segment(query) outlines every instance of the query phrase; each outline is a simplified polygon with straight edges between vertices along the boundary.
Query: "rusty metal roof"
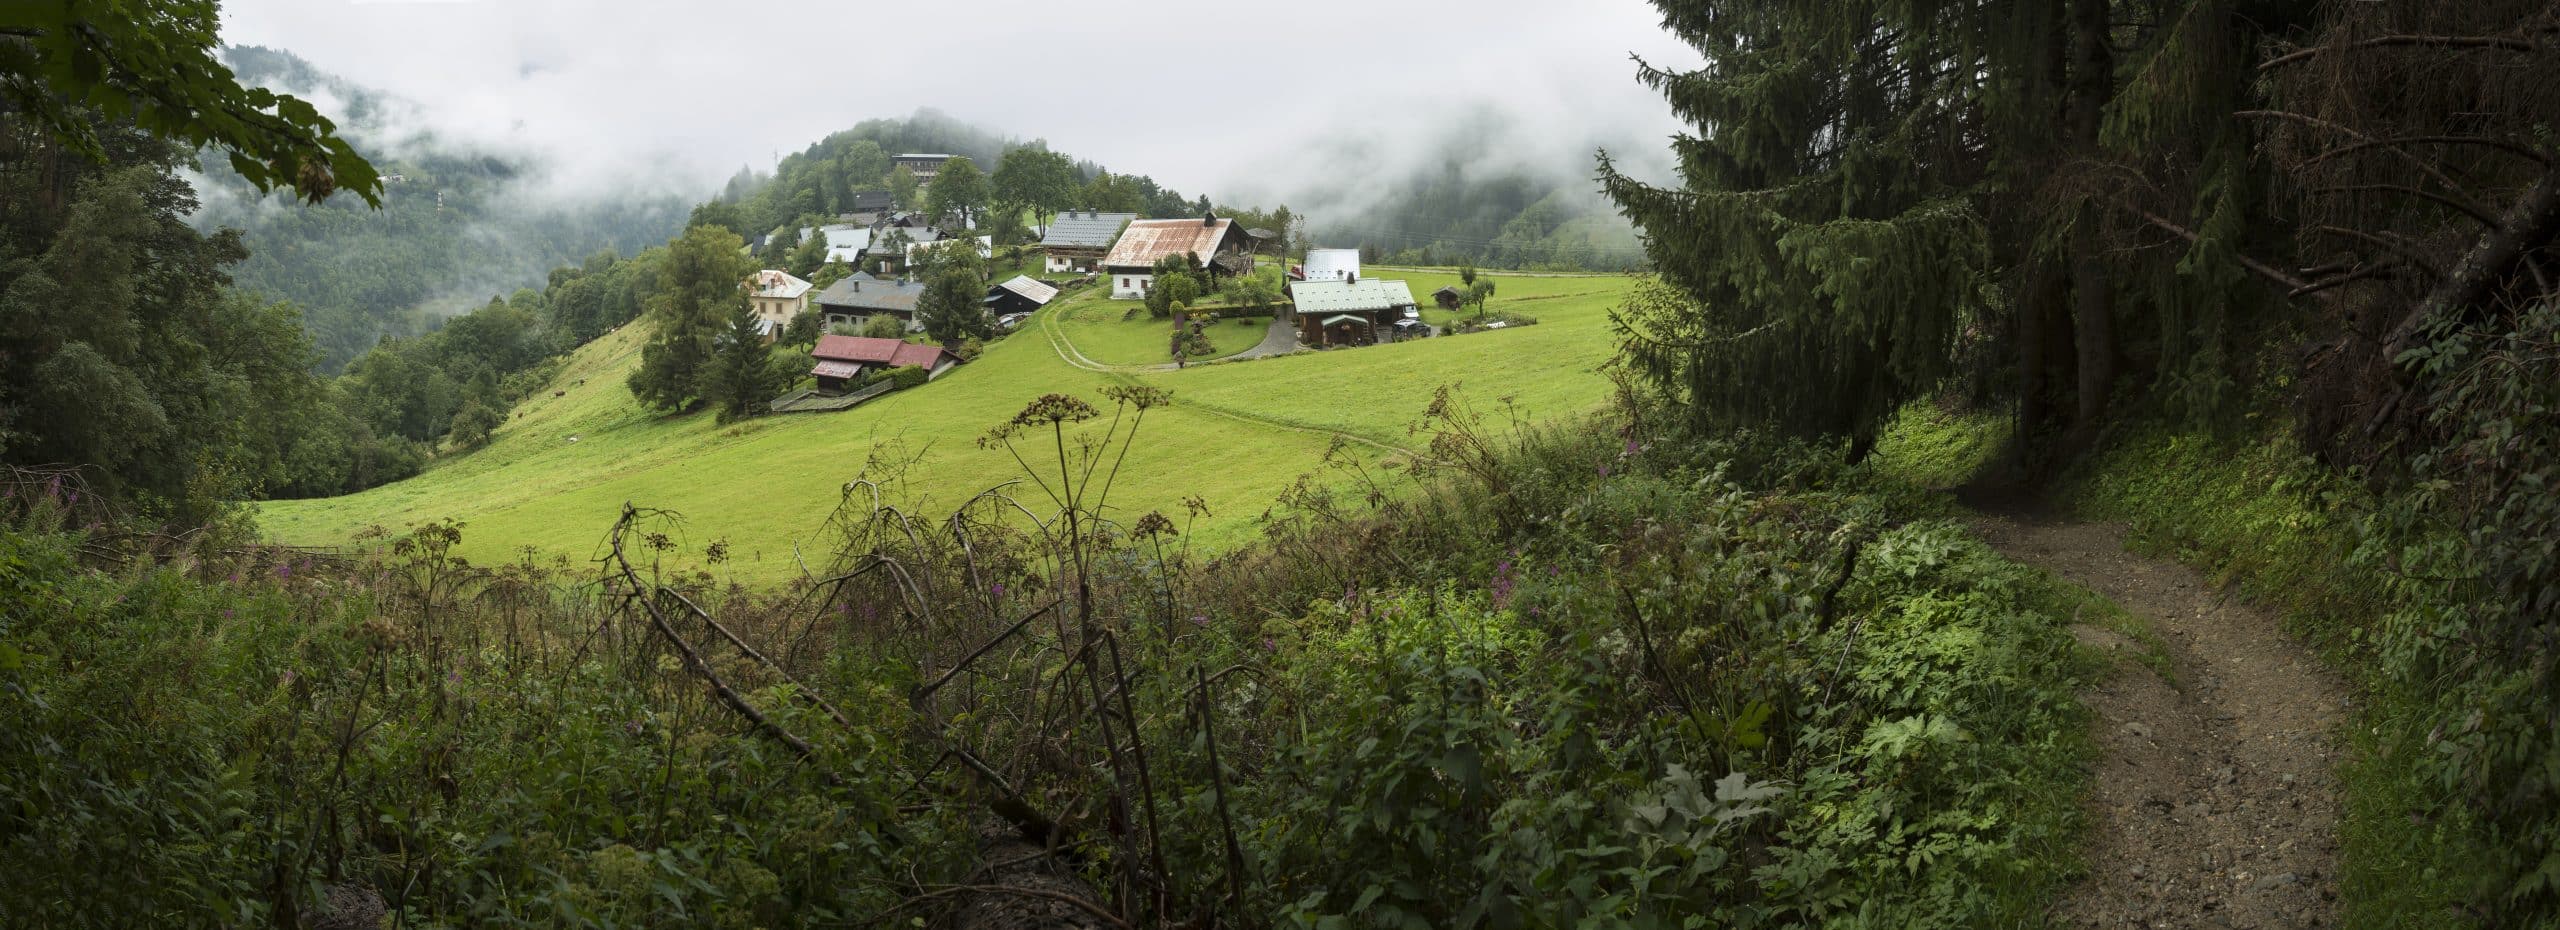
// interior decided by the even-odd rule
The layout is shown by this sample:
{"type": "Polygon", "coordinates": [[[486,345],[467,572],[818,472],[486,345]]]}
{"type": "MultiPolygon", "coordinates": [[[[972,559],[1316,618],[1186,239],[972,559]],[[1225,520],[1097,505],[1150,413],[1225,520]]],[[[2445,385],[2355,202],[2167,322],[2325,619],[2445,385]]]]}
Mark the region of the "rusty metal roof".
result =
{"type": "Polygon", "coordinates": [[[1165,256],[1193,253],[1204,263],[1214,257],[1233,229],[1232,219],[1171,219],[1139,220],[1131,222],[1103,261],[1104,266],[1114,268],[1148,268],[1165,256]]]}

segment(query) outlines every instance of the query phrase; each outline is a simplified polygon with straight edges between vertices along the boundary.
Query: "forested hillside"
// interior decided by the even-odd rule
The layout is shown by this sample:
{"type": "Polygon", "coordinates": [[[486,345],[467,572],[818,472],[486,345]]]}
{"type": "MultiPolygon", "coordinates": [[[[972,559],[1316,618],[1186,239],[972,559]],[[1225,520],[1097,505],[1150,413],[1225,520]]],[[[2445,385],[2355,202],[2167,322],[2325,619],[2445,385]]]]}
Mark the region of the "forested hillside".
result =
{"type": "Polygon", "coordinates": [[[1453,152],[1446,161],[1385,184],[1365,180],[1353,189],[1377,192],[1374,200],[1312,198],[1305,206],[1315,240],[1338,247],[1357,247],[1368,261],[1401,265],[1477,265],[1490,268],[1541,270],[1625,270],[1643,266],[1648,261],[1633,227],[1588,179],[1484,166],[1453,152]]]}
{"type": "Polygon", "coordinates": [[[409,104],[316,70],[288,52],[256,47],[225,48],[222,58],[245,83],[319,98],[333,104],[332,116],[385,178],[379,207],[342,197],[313,205],[259,192],[217,158],[203,159],[204,173],[192,177],[203,207],[189,219],[202,230],[225,226],[242,230],[249,254],[230,269],[239,287],[295,303],[312,335],[320,371],[334,373],[385,336],[413,336],[430,330],[448,317],[524,287],[540,287],[552,268],[579,263],[602,250],[629,256],[677,232],[693,199],[662,190],[622,189],[562,194],[540,154],[486,150],[413,123],[409,104]]]}

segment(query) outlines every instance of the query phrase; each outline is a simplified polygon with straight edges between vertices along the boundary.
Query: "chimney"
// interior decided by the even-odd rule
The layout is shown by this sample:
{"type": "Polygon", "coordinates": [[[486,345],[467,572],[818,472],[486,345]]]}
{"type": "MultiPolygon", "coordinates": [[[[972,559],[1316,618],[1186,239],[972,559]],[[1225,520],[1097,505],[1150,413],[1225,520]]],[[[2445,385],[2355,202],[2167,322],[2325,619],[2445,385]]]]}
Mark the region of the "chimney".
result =
{"type": "Polygon", "coordinates": [[[1217,219],[1213,211],[1204,215],[1203,227],[1214,226],[1217,219]]]}

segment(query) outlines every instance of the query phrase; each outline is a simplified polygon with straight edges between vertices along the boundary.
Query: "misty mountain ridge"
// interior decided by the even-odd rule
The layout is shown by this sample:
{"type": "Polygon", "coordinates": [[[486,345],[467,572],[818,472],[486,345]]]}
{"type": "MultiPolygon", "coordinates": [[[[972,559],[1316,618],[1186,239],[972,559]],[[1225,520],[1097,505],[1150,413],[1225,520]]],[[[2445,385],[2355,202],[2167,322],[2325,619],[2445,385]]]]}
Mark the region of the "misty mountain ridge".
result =
{"type": "Polygon", "coordinates": [[[214,157],[192,179],[203,205],[191,219],[201,228],[225,226],[242,229],[252,255],[230,269],[238,286],[299,305],[318,352],[321,371],[334,371],[381,339],[425,332],[449,316],[521,288],[541,286],[552,268],[578,263],[602,249],[628,255],[663,242],[681,229],[690,199],[672,192],[562,192],[544,158],[536,152],[508,151],[431,132],[413,105],[321,71],[289,52],[256,47],[225,48],[222,58],[243,82],[301,96],[332,117],[379,170],[385,182],[379,211],[344,196],[313,206],[282,193],[262,194],[214,157]]]}

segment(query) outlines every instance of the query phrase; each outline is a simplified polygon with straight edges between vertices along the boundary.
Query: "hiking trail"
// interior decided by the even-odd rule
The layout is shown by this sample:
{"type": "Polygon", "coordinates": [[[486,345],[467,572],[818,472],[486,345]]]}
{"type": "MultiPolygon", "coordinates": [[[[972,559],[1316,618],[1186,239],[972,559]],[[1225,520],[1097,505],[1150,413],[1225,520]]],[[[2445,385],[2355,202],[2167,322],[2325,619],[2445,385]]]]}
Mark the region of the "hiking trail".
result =
{"type": "Polygon", "coordinates": [[[2166,679],[2138,656],[2151,645],[2083,619],[2072,630],[2081,641],[2119,655],[2112,671],[2087,694],[2099,750],[2089,801],[2088,874],[2055,904],[2055,925],[2068,927],[2259,928],[2327,927],[2335,924],[2338,791],[2336,728],[2346,716],[2346,690],[2306,647],[2284,634],[2275,618],[2217,589],[2188,567],[2126,553],[2120,527],[2004,514],[1979,517],[1976,531],[2005,556],[2046,570],[2108,598],[2155,633],[2169,669],[2166,679]]]}

